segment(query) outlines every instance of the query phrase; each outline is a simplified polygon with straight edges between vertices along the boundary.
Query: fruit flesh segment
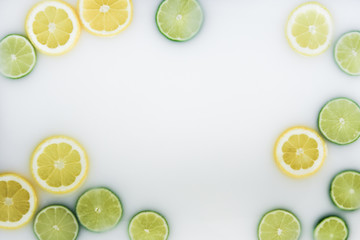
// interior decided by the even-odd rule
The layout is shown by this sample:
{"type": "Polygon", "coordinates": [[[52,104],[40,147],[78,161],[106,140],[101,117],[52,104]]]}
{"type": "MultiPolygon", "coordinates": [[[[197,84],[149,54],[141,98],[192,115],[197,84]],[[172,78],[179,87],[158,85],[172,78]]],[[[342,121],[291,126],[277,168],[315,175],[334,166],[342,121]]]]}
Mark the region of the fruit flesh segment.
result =
{"type": "Polygon", "coordinates": [[[341,44],[338,45],[336,49],[336,57],[339,62],[340,65],[349,72],[355,74],[359,74],[360,72],[360,33],[354,33],[346,36],[341,39],[341,44]]]}
{"type": "Polygon", "coordinates": [[[136,217],[135,218],[131,226],[131,231],[133,234],[134,240],[146,239],[153,240],[163,240],[167,234],[167,229],[166,224],[162,218],[153,213],[140,213],[140,216],[136,217]]]}
{"type": "Polygon", "coordinates": [[[299,233],[299,224],[294,217],[289,214],[282,212],[277,212],[273,213],[269,213],[262,222],[260,231],[260,239],[265,240],[294,240],[298,239],[299,233]]]}
{"type": "Polygon", "coordinates": [[[360,174],[354,174],[349,173],[345,174],[342,174],[336,178],[333,184],[332,188],[334,199],[337,203],[341,205],[341,207],[348,209],[356,209],[360,207],[360,174]]]}
{"type": "Polygon", "coordinates": [[[342,240],[346,239],[347,234],[346,230],[346,226],[343,225],[345,224],[341,222],[334,219],[330,219],[323,223],[316,236],[316,240],[327,240],[331,239],[336,240],[342,240]]]}

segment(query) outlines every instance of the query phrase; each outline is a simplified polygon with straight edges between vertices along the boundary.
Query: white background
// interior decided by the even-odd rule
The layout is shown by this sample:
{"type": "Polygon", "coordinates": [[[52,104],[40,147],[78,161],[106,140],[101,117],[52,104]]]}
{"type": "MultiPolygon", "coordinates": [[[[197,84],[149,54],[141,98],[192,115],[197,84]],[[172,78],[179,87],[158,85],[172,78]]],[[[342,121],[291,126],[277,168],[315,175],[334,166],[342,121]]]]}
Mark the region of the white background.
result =
{"type": "MultiPolygon", "coordinates": [[[[304,57],[294,52],[289,46],[284,35],[284,28],[288,15],[301,1],[279,0],[275,1],[201,0],[205,15],[205,23],[199,35],[187,43],[170,42],[158,32],[154,20],[159,0],[134,0],[134,20],[127,30],[113,38],[100,38],[83,31],[76,47],[66,55],[55,57],[38,54],[38,62],[33,72],[24,79],[12,80],[0,77],[0,172],[16,172],[28,178],[36,187],[40,201],[40,207],[53,203],[63,203],[73,208],[78,196],[89,187],[108,186],[120,196],[125,210],[123,218],[118,227],[106,233],[95,234],[82,229],[78,239],[128,239],[127,230],[128,221],[137,212],[144,209],[153,209],[165,215],[170,225],[170,240],[256,239],[257,223],[264,212],[279,207],[290,209],[300,218],[303,228],[302,239],[311,239],[314,224],[324,215],[335,213],[345,218],[350,228],[350,239],[360,239],[360,212],[345,213],[338,210],[331,204],[328,194],[330,179],[342,169],[360,169],[360,140],[348,146],[337,146],[328,142],[329,155],[324,166],[316,175],[302,180],[294,180],[282,174],[274,163],[272,153],[274,143],[279,134],[288,127],[302,125],[316,128],[317,115],[322,105],[331,98],[345,96],[360,102],[360,77],[350,77],[341,72],[334,63],[331,49],[316,57],[304,57]],[[43,139],[54,134],[64,134],[75,138],[85,147],[90,158],[90,172],[84,185],[75,192],[65,195],[54,195],[46,193],[35,184],[29,170],[29,159],[34,148],[43,139]]],[[[334,18],[334,40],[346,31],[360,29],[359,0],[322,1],[334,18]]],[[[24,33],[25,14],[37,0],[0,0],[0,37],[13,33],[24,33]]],[[[35,239],[30,224],[21,229],[12,231],[0,230],[0,239],[35,239]]],[[[69,1],[75,5],[76,0],[69,1]]]]}

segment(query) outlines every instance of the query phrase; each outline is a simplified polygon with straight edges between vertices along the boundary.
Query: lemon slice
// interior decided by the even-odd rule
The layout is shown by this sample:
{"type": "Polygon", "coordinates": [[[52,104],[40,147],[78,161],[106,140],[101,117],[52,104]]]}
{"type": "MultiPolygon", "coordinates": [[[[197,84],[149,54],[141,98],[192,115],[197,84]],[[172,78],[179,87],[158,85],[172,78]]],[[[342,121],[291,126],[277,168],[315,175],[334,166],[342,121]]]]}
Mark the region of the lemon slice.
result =
{"type": "Polygon", "coordinates": [[[100,36],[112,36],[117,34],[124,30],[131,22],[133,13],[133,8],[131,0],[79,0],[78,3],[79,15],[81,22],[86,30],[92,34],[100,36]]]}
{"type": "Polygon", "coordinates": [[[324,52],[330,46],[333,29],[331,16],[329,12],[325,7],[320,4],[316,2],[310,2],[299,5],[290,15],[286,27],[286,36],[291,47],[296,51],[301,54],[309,56],[313,56],[318,55],[324,52]]]}
{"type": "Polygon", "coordinates": [[[319,170],[323,164],[326,156],[327,149],[324,141],[317,132],[309,128],[303,127],[294,127],[285,131],[278,139],[275,145],[275,149],[274,154],[276,163],[283,172],[292,177],[304,177],[313,174],[319,170]]]}
{"type": "Polygon", "coordinates": [[[73,139],[62,136],[55,136],[46,139],[38,145],[33,153],[31,163],[31,171],[34,177],[41,187],[50,192],[55,193],[66,193],[74,190],[79,187],[86,177],[88,169],[88,159],[85,151],[79,143],[73,139]]]}
{"type": "Polygon", "coordinates": [[[74,47],[78,40],[80,33],[80,24],[75,11],[70,5],[65,2],[58,0],[46,0],[35,5],[29,12],[27,16],[25,26],[28,37],[36,48],[43,53],[50,55],[60,55],[66,53],[74,47]]]}
{"type": "Polygon", "coordinates": [[[0,177],[0,228],[11,229],[15,229],[21,227],[30,221],[34,214],[37,206],[37,197],[35,192],[33,188],[28,181],[16,174],[6,173],[8,174],[1,174],[0,177]]]}

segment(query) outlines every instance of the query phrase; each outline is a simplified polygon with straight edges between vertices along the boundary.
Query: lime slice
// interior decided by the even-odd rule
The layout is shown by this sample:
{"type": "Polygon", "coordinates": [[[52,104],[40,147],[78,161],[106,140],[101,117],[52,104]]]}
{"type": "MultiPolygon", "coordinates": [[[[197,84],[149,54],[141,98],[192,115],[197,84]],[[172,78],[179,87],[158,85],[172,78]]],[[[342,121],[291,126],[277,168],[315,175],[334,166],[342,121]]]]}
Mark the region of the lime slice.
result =
{"type": "Polygon", "coordinates": [[[334,204],[339,208],[343,210],[349,210],[347,211],[355,210],[360,208],[360,173],[356,171],[351,170],[347,170],[339,173],[333,179],[331,183],[330,192],[330,196],[334,204]]]}
{"type": "Polygon", "coordinates": [[[295,240],[299,239],[301,228],[300,222],[294,214],[288,211],[280,209],[275,209],[265,214],[262,218],[259,224],[258,229],[258,236],[259,240],[271,240],[275,239],[288,240],[295,240]]]}
{"type": "Polygon", "coordinates": [[[160,5],[157,11],[156,16],[156,23],[160,32],[166,37],[171,40],[176,41],[185,41],[189,40],[195,36],[199,31],[202,25],[203,21],[203,13],[201,8],[199,4],[196,0],[164,0],[160,5]]]}
{"type": "Polygon", "coordinates": [[[146,210],[148,211],[143,211],[136,214],[131,220],[129,224],[129,234],[131,240],[167,240],[169,233],[169,228],[168,224],[166,220],[163,216],[156,212],[146,210]]]}
{"type": "Polygon", "coordinates": [[[325,138],[334,143],[342,145],[349,144],[355,141],[359,138],[360,134],[360,109],[359,105],[350,99],[344,98],[337,98],[331,100],[324,105],[319,114],[318,121],[318,126],[321,132],[325,138]]]}
{"type": "Polygon", "coordinates": [[[94,188],[87,191],[81,195],[77,202],[76,209],[76,213],[78,217],[80,224],[89,230],[95,232],[101,232],[106,231],[116,226],[119,222],[122,216],[122,206],[119,198],[110,190],[106,188],[94,188]]]}
{"type": "Polygon", "coordinates": [[[34,67],[36,63],[36,54],[34,48],[27,38],[20,35],[13,34],[7,36],[0,41],[0,73],[9,78],[17,79],[25,76],[31,72],[34,67]]]}
{"type": "Polygon", "coordinates": [[[76,239],[79,231],[79,226],[77,221],[73,213],[69,209],[64,206],[58,205],[51,205],[43,209],[36,215],[33,228],[35,234],[39,240],[57,239],[60,240],[72,240],[76,239]]]}
{"type": "Polygon", "coordinates": [[[331,216],[323,219],[319,222],[315,228],[314,233],[314,239],[317,240],[346,240],[348,236],[348,229],[347,225],[344,220],[336,216],[331,216]]]}
{"type": "Polygon", "coordinates": [[[337,64],[341,70],[350,75],[360,75],[360,46],[358,43],[360,40],[360,32],[356,31],[352,31],[344,34],[340,37],[335,46],[334,51],[334,57],[337,64]]]}

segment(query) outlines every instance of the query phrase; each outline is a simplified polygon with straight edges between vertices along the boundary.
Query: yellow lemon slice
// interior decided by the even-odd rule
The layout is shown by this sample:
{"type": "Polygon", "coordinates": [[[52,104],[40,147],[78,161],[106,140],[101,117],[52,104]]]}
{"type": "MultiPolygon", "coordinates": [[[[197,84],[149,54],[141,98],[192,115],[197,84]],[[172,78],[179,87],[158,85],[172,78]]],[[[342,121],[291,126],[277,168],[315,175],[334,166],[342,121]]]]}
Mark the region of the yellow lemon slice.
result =
{"type": "Polygon", "coordinates": [[[15,229],[21,227],[30,221],[34,214],[37,206],[37,197],[35,192],[33,188],[28,181],[16,174],[8,173],[4,174],[0,174],[0,228],[11,229],[15,229]]]}
{"type": "Polygon", "coordinates": [[[43,53],[50,55],[58,55],[66,53],[74,47],[78,40],[81,29],[80,24],[75,11],[70,5],[65,2],[58,0],[46,0],[35,5],[29,12],[27,16],[25,26],[28,37],[36,48],[43,53]]]}
{"type": "Polygon", "coordinates": [[[292,48],[299,53],[305,55],[311,56],[318,55],[324,52],[330,46],[333,30],[332,21],[331,16],[329,12],[325,7],[320,4],[316,2],[309,2],[299,5],[290,15],[286,27],[286,35],[289,43],[292,48]]]}
{"type": "Polygon", "coordinates": [[[313,174],[319,170],[323,164],[326,156],[327,148],[324,141],[317,132],[309,128],[303,127],[295,127],[287,130],[279,137],[276,143],[274,152],[275,156],[275,160],[280,169],[289,176],[296,177],[304,177],[313,174]]]}
{"type": "Polygon", "coordinates": [[[79,16],[82,23],[85,29],[91,33],[95,35],[102,36],[109,36],[116,35],[127,27],[131,23],[133,12],[132,14],[133,9],[131,0],[79,0],[78,3],[79,16]]]}
{"type": "Polygon", "coordinates": [[[86,153],[82,146],[76,140],[62,136],[55,136],[46,139],[38,145],[33,153],[31,163],[31,171],[34,177],[41,187],[46,190],[53,193],[66,193],[74,190],[79,187],[86,177],[88,169],[88,161],[86,153]]]}

